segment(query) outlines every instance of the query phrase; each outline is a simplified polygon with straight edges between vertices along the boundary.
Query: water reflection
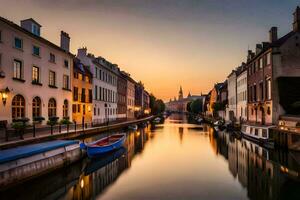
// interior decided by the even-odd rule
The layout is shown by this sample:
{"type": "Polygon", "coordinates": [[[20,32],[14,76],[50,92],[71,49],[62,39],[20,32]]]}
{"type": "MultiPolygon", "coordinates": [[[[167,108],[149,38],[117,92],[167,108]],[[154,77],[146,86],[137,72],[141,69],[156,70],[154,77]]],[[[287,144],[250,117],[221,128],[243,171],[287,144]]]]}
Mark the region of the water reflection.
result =
{"type": "MultiPolygon", "coordinates": [[[[277,149],[269,150],[247,140],[237,139],[229,133],[223,132],[216,132],[208,126],[188,124],[185,115],[172,115],[164,124],[154,127],[148,126],[137,131],[128,133],[124,148],[93,161],[86,159],[67,168],[61,169],[41,177],[13,187],[1,192],[0,199],[114,199],[238,199],[250,199],[254,200],[267,199],[300,199],[299,168],[300,154],[277,149]]],[[[101,136],[87,139],[91,141],[97,139],[101,136]]]]}
{"type": "Polygon", "coordinates": [[[269,150],[245,139],[238,140],[230,135],[230,133],[218,132],[216,137],[217,145],[216,153],[222,155],[228,162],[228,167],[230,172],[235,179],[237,179],[242,186],[247,189],[247,194],[250,199],[300,199],[300,192],[294,189],[300,186],[299,181],[299,162],[300,160],[299,153],[295,152],[290,152],[282,150],[269,150]]]}

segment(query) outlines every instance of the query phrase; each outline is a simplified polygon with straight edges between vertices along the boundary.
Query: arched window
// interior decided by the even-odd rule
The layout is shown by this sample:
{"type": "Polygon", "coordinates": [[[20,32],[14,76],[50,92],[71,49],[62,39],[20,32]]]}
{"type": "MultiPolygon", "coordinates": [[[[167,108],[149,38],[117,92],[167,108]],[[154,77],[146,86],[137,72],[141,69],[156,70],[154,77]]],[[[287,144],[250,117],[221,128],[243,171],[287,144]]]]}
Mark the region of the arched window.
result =
{"type": "Polygon", "coordinates": [[[14,97],[12,101],[12,119],[21,118],[25,117],[25,100],[23,96],[21,95],[18,95],[14,96],[14,97]]]}
{"type": "Polygon", "coordinates": [[[66,118],[68,117],[68,100],[64,100],[63,109],[63,117],[66,118]]]}
{"type": "Polygon", "coordinates": [[[56,116],[56,102],[54,98],[51,98],[48,103],[48,117],[52,117],[56,116]]]}
{"type": "Polygon", "coordinates": [[[35,97],[32,102],[32,115],[33,117],[37,117],[41,116],[41,99],[39,97],[35,97]]]}

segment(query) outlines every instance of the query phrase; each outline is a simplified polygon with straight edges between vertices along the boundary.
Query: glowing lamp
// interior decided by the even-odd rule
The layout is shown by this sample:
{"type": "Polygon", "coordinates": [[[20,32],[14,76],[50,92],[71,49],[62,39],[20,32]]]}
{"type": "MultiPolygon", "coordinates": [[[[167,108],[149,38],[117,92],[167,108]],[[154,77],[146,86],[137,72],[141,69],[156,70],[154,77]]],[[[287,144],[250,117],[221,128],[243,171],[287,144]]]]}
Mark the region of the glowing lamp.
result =
{"type": "Polygon", "coordinates": [[[1,91],[0,92],[2,99],[3,104],[5,107],[7,99],[8,98],[8,94],[10,91],[7,86],[6,89],[5,89],[1,91]]]}

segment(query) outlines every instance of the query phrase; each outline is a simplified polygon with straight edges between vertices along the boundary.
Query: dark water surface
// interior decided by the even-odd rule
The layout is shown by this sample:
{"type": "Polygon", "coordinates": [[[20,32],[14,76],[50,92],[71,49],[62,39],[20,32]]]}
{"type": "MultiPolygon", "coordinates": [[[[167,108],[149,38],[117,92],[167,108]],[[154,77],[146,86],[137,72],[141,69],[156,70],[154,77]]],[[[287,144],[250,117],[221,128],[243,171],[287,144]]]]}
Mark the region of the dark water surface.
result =
{"type": "MultiPolygon", "coordinates": [[[[115,152],[93,162],[86,159],[67,168],[58,170],[40,177],[15,186],[1,192],[0,199],[104,199],[108,200],[121,199],[137,200],[176,199],[228,199],[232,200],[239,199],[300,199],[300,181],[299,172],[300,154],[296,152],[291,152],[280,150],[269,150],[261,147],[256,144],[244,139],[237,139],[229,133],[219,132],[215,134],[212,128],[187,123],[185,116],[172,115],[165,123],[154,128],[149,126],[134,132],[128,132],[125,148],[115,152]]],[[[94,140],[97,138],[90,138],[87,140],[94,140]]]]}

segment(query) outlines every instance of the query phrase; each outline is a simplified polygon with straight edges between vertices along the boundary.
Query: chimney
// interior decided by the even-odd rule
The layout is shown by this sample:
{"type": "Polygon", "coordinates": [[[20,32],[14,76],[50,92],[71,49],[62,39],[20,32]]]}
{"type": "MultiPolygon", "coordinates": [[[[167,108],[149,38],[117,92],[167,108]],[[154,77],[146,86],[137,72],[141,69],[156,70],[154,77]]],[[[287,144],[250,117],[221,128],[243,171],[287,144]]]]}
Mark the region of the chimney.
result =
{"type": "Polygon", "coordinates": [[[66,51],[67,52],[69,52],[70,46],[70,39],[69,34],[63,31],[61,31],[61,40],[60,47],[66,51]]]}
{"type": "Polygon", "coordinates": [[[271,43],[275,42],[278,38],[278,33],[277,35],[278,28],[276,27],[272,27],[269,32],[269,42],[271,43]]]}
{"type": "Polygon", "coordinates": [[[256,55],[260,53],[262,50],[262,45],[260,44],[256,44],[256,49],[255,53],[256,55]]]}
{"type": "Polygon", "coordinates": [[[262,42],[262,48],[263,50],[267,49],[270,43],[268,42],[262,42]]]}
{"type": "Polygon", "coordinates": [[[21,20],[21,27],[26,30],[30,32],[35,35],[40,36],[40,31],[41,25],[33,19],[32,18],[28,18],[30,19],[21,20]]]}
{"type": "Polygon", "coordinates": [[[88,56],[87,55],[87,48],[85,47],[78,49],[77,56],[80,58],[88,56]]]}
{"type": "Polygon", "coordinates": [[[247,61],[251,60],[252,58],[252,54],[253,54],[252,50],[248,50],[247,61]]]}
{"type": "Polygon", "coordinates": [[[298,32],[300,31],[300,8],[298,5],[297,7],[294,13],[293,12],[294,17],[293,26],[293,31],[298,32]]]}

